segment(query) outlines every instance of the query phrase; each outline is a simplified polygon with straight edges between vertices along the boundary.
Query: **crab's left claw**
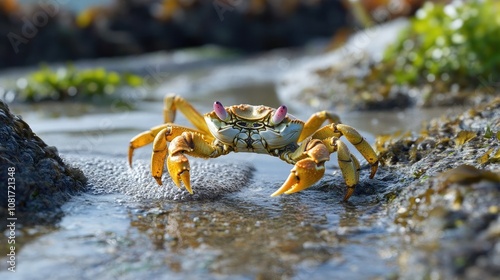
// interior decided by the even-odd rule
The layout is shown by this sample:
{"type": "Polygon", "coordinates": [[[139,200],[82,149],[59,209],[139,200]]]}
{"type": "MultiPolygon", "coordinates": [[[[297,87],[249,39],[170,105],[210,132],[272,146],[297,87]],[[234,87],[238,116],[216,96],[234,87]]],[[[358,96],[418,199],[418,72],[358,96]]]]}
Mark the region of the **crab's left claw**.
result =
{"type": "Polygon", "coordinates": [[[318,164],[314,160],[310,158],[306,158],[301,160],[296,163],[289,176],[283,185],[275,192],[270,196],[276,196],[284,193],[289,194],[301,191],[309,187],[321,179],[324,174],[325,170],[324,163],[322,162],[318,164]]]}
{"type": "Polygon", "coordinates": [[[190,194],[194,194],[193,193],[190,183],[190,165],[188,159],[181,152],[176,155],[172,156],[172,155],[168,156],[167,161],[167,167],[170,175],[175,184],[179,187],[183,184],[190,194]]]}

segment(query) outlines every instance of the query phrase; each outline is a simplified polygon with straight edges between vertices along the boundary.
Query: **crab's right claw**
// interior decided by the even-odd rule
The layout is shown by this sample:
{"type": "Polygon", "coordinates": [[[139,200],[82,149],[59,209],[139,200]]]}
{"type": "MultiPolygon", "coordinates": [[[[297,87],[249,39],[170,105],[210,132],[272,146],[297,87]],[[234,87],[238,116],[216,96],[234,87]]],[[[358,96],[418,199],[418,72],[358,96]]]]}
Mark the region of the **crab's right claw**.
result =
{"type": "Polygon", "coordinates": [[[296,163],[289,176],[283,185],[275,192],[270,196],[276,196],[284,193],[289,194],[301,191],[309,187],[321,179],[325,171],[324,163],[318,164],[311,158],[307,158],[301,160],[296,163]]]}
{"type": "Polygon", "coordinates": [[[170,175],[175,184],[179,187],[181,186],[181,183],[183,183],[185,187],[190,194],[194,194],[193,193],[190,183],[190,165],[188,159],[181,153],[173,156],[172,155],[168,156],[167,161],[167,167],[170,175]]]}

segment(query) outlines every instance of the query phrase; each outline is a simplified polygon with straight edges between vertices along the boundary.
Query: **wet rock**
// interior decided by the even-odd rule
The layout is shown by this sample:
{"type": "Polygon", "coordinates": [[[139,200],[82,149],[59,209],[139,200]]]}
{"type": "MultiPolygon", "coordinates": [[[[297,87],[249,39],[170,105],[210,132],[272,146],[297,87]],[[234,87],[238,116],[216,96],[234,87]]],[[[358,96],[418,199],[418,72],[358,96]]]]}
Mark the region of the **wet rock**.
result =
{"type": "Polygon", "coordinates": [[[55,147],[49,146],[41,140],[21,118],[12,114],[6,104],[0,101],[0,179],[2,190],[0,194],[0,218],[5,221],[6,217],[13,216],[24,224],[33,224],[51,223],[57,220],[62,214],[60,206],[74,194],[84,189],[86,179],[81,171],[66,164],[60,157],[55,147]],[[13,211],[7,202],[9,198],[15,198],[15,206],[13,211]]]}
{"type": "MultiPolygon", "coordinates": [[[[370,171],[370,167],[367,163],[361,170],[360,178],[353,194],[348,201],[348,203],[354,205],[387,200],[387,197],[397,191],[398,182],[402,179],[403,175],[386,168],[380,168],[373,179],[369,179],[370,171]]],[[[319,191],[324,192],[326,196],[338,199],[338,201],[342,201],[344,195],[347,189],[344,179],[339,168],[336,167],[332,175],[326,174],[319,183],[309,189],[310,190],[318,189],[319,191]]]]}
{"type": "Polygon", "coordinates": [[[191,168],[190,172],[191,178],[191,185],[194,193],[192,196],[184,187],[178,188],[172,181],[166,170],[163,179],[163,185],[159,186],[151,175],[149,161],[141,160],[135,160],[131,169],[126,162],[125,157],[119,158],[102,155],[98,157],[90,157],[86,155],[64,155],[66,159],[82,170],[89,179],[89,187],[90,191],[97,194],[108,193],[120,193],[129,195],[131,200],[142,201],[184,201],[213,199],[239,190],[248,186],[252,176],[253,167],[247,163],[215,163],[203,160],[190,159],[191,168]]]}
{"type": "Polygon", "coordinates": [[[442,278],[487,279],[493,279],[498,272],[500,253],[498,249],[500,242],[498,231],[500,223],[498,206],[500,202],[500,181],[491,181],[486,178],[478,178],[479,182],[469,183],[451,183],[444,186],[437,176],[409,186],[414,191],[403,191],[398,197],[392,208],[395,214],[395,222],[403,228],[411,240],[406,248],[400,256],[401,276],[407,278],[412,275],[438,275],[442,278]]]}
{"type": "Polygon", "coordinates": [[[401,268],[400,274],[401,278],[411,278],[416,275],[427,277],[469,279],[492,279],[499,274],[500,247],[500,236],[497,231],[500,226],[499,212],[500,198],[500,164],[497,156],[500,151],[500,139],[497,133],[500,129],[500,98],[472,109],[458,116],[433,120],[420,135],[405,135],[394,141],[384,138],[378,145],[383,166],[404,175],[404,181],[400,183],[389,205],[388,212],[401,230],[405,240],[405,248],[399,256],[401,268]]]}

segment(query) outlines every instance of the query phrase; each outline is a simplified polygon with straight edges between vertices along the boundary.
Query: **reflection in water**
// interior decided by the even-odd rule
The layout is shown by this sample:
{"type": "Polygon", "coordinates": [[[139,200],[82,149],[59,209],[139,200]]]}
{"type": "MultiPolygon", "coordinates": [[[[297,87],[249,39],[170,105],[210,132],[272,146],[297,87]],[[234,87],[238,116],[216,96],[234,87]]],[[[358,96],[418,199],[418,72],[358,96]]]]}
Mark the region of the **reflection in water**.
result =
{"type": "MultiPolygon", "coordinates": [[[[213,251],[217,253],[217,257],[207,267],[212,273],[231,274],[246,274],[270,277],[278,275],[289,276],[294,275],[294,264],[308,259],[321,263],[329,258],[328,250],[320,250],[311,245],[311,248],[303,247],[305,243],[315,244],[325,242],[317,232],[315,228],[320,226],[326,220],[320,219],[313,221],[318,216],[306,214],[304,207],[295,208],[285,203],[282,210],[286,215],[271,212],[246,203],[230,204],[212,202],[216,204],[209,203],[194,203],[190,205],[178,204],[163,210],[159,214],[151,213],[144,216],[135,217],[131,224],[142,232],[147,234],[157,250],[167,250],[177,255],[183,255],[194,249],[202,247],[208,251],[213,251]],[[314,228],[311,223],[315,224],[314,228]]],[[[182,271],[182,264],[175,260],[170,266],[182,271]]]]}
{"type": "Polygon", "coordinates": [[[363,213],[370,212],[378,205],[355,206],[339,203],[331,206],[332,200],[327,198],[316,198],[326,193],[317,193],[305,196],[289,196],[270,205],[263,206],[250,202],[242,201],[238,198],[230,198],[220,202],[195,202],[155,205],[141,215],[133,215],[131,226],[138,229],[140,233],[147,235],[156,250],[166,252],[169,257],[164,262],[173,272],[188,273],[191,267],[183,265],[191,259],[193,250],[200,249],[214,256],[205,264],[205,269],[211,273],[227,275],[251,275],[264,278],[291,277],[306,273],[321,271],[324,265],[330,270],[332,264],[338,265],[351,258],[352,251],[343,256],[343,247],[351,244],[352,233],[358,232],[360,227],[370,230],[373,219],[363,220],[363,213]]]}

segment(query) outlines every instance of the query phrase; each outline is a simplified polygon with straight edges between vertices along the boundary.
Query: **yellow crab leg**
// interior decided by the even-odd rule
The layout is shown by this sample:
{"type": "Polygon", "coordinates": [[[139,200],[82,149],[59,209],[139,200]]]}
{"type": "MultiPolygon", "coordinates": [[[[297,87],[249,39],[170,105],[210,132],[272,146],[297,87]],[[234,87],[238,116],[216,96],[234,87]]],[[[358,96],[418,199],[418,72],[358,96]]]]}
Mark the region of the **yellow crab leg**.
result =
{"type": "Polygon", "coordinates": [[[167,167],[173,181],[179,188],[181,183],[183,183],[186,189],[192,194],[193,192],[190,183],[190,166],[189,161],[185,155],[186,154],[196,157],[203,158],[214,158],[230,152],[229,150],[225,149],[223,145],[214,144],[214,142],[209,140],[203,135],[197,132],[184,132],[179,136],[174,138],[171,142],[168,149],[169,153],[167,160],[167,167]]]}
{"type": "Polygon", "coordinates": [[[136,149],[151,143],[153,142],[157,134],[169,124],[163,124],[152,128],[152,129],[143,132],[132,138],[129,145],[128,158],[129,166],[132,166],[132,162],[133,152],[136,149]]]}
{"type": "Polygon", "coordinates": [[[162,185],[161,179],[163,172],[164,163],[167,155],[167,144],[177,137],[181,135],[186,132],[193,133],[200,133],[193,129],[181,126],[170,124],[165,124],[161,130],[159,131],[154,139],[153,146],[153,150],[151,158],[151,172],[153,176],[159,185],[162,185]]]}
{"type": "MultiPolygon", "coordinates": [[[[352,159],[355,170],[356,182],[359,182],[360,170],[360,164],[356,157],[351,154],[351,159],[352,159]]],[[[346,201],[347,201],[354,192],[355,186],[348,186],[346,193],[343,200],[346,201]]]]}
{"type": "Polygon", "coordinates": [[[298,142],[302,142],[305,139],[310,136],[318,130],[323,124],[327,119],[330,123],[340,123],[340,117],[334,113],[329,111],[321,111],[312,115],[306,122],[298,140],[298,142]]]}
{"type": "Polygon", "coordinates": [[[378,156],[370,145],[355,129],[350,126],[342,124],[332,124],[324,127],[320,129],[312,135],[312,138],[317,139],[326,139],[329,137],[338,137],[344,136],[363,156],[371,166],[371,171],[370,178],[373,178],[378,168],[378,156]]]}
{"type": "Polygon", "coordinates": [[[165,123],[170,123],[174,122],[175,118],[176,110],[180,110],[187,119],[197,128],[202,131],[206,134],[211,135],[207,125],[202,114],[201,114],[187,101],[183,98],[179,96],[175,95],[167,95],[164,99],[164,106],[163,110],[164,120],[165,123]]]}
{"type": "Polygon", "coordinates": [[[159,135],[166,133],[159,133],[166,128],[169,128],[170,137],[168,141],[179,135],[183,132],[187,131],[191,131],[195,132],[197,130],[190,128],[172,124],[168,123],[166,124],[158,125],[147,131],[145,131],[132,138],[129,145],[128,158],[129,166],[132,166],[132,162],[133,154],[134,150],[141,147],[154,142],[155,138],[159,135]]]}
{"type": "Polygon", "coordinates": [[[354,191],[355,187],[359,180],[359,176],[360,166],[358,161],[350,152],[347,146],[341,141],[337,139],[334,144],[337,148],[338,162],[340,168],[345,182],[348,188],[344,197],[344,201],[347,201],[354,191]]]}
{"type": "MultiPolygon", "coordinates": [[[[132,159],[134,150],[153,142],[156,136],[160,131],[173,123],[175,119],[176,110],[179,109],[186,117],[193,124],[202,131],[207,133],[210,135],[207,125],[202,115],[188,102],[180,96],[172,95],[167,95],[164,99],[164,107],[163,111],[164,119],[164,124],[156,126],[147,131],[145,131],[132,138],[129,145],[128,158],[129,166],[132,166],[132,159]]],[[[193,129],[184,128],[188,131],[193,129]]]]}
{"type": "Polygon", "coordinates": [[[341,124],[335,125],[339,131],[345,136],[347,140],[355,146],[355,147],[363,156],[371,166],[370,180],[373,178],[378,168],[378,157],[377,155],[371,146],[355,129],[350,126],[345,125],[341,124]]]}
{"type": "Polygon", "coordinates": [[[159,185],[162,185],[161,176],[162,178],[164,164],[167,153],[168,136],[172,131],[171,127],[166,127],[159,132],[156,136],[153,143],[153,150],[151,158],[151,171],[152,175],[159,185]]]}

